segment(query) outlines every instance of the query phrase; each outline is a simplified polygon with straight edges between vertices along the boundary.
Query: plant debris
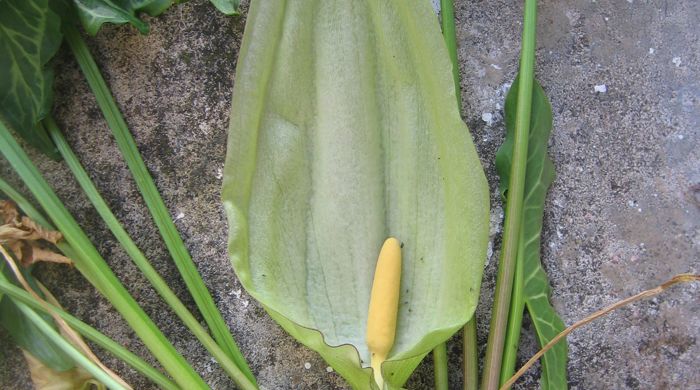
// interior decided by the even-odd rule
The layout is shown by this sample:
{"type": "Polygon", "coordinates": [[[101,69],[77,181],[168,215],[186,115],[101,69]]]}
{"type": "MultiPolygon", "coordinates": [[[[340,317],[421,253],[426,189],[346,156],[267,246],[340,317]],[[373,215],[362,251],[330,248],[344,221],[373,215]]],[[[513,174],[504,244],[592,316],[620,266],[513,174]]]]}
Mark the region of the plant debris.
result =
{"type": "Polygon", "coordinates": [[[17,260],[18,259],[23,267],[27,267],[35,263],[43,261],[48,262],[73,265],[72,260],[50,249],[45,247],[45,243],[56,244],[63,238],[60,232],[49,230],[42,227],[31,219],[25,216],[20,216],[15,204],[10,201],[2,200],[0,203],[0,221],[2,221],[2,225],[0,225],[0,243],[9,249],[17,260]]]}

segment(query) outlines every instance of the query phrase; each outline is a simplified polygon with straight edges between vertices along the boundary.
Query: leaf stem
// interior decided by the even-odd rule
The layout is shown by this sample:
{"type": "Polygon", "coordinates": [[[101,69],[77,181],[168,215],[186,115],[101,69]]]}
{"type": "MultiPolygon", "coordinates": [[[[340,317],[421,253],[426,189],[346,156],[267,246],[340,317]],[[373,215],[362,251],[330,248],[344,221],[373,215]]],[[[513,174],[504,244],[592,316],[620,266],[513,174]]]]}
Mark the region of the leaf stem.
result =
{"type": "Polygon", "coordinates": [[[75,27],[68,24],[64,29],[65,37],[96,98],[101,109],[151,214],[186,285],[218,344],[244,373],[250,382],[256,383],[253,375],[214,302],[178,232],[154,182],[147,169],[124,119],[86,44],[75,27]]]}
{"type": "Polygon", "coordinates": [[[508,324],[504,349],[503,354],[500,378],[500,383],[503,383],[509,379],[514,372],[519,344],[522,325],[522,321],[525,305],[523,290],[524,290],[524,279],[523,281],[524,267],[525,246],[524,239],[524,223],[520,230],[520,237],[518,241],[518,253],[516,257],[516,262],[508,324]]]}
{"type": "MultiPolygon", "coordinates": [[[[119,281],[87,236],[59,199],[3,123],[0,120],[0,151],[11,165],[63,235],[70,248],[66,254],[74,260],[76,267],[97,290],[101,292],[119,312],[156,358],[181,387],[189,389],[203,389],[208,388],[201,378],[171,344],[119,281]]],[[[65,243],[59,246],[63,251],[66,247],[65,243]]]]}
{"type": "Polygon", "coordinates": [[[435,390],[446,390],[449,388],[448,383],[448,360],[446,347],[446,343],[442,343],[433,349],[434,374],[435,384],[435,390]]]}
{"type": "Polygon", "coordinates": [[[223,368],[241,389],[252,389],[256,387],[239,368],[233,360],[224,352],[171,289],[149,262],[143,253],[136,245],[111,211],[78,159],[75,155],[52,117],[48,116],[44,121],[45,126],[60,154],[66,162],[78,182],[107,226],[117,239],[124,249],[154,288],[202,344],[215,358],[223,368]]]}
{"type": "Polygon", "coordinates": [[[455,86],[455,93],[458,107],[461,113],[461,92],[459,66],[457,52],[455,17],[453,0],[441,0],[440,4],[441,10],[441,20],[443,36],[452,65],[453,78],[455,86]]]}
{"type": "MultiPolygon", "coordinates": [[[[441,20],[443,36],[452,66],[453,77],[457,107],[461,116],[462,110],[460,74],[458,58],[454,7],[453,0],[441,0],[441,20]]],[[[476,325],[476,315],[474,314],[464,327],[463,338],[463,354],[464,390],[478,390],[478,355],[476,325]]],[[[437,364],[436,348],[434,352],[434,357],[436,376],[438,371],[437,364]]],[[[446,360],[444,370],[447,370],[446,360]]]]}
{"type": "Polygon", "coordinates": [[[526,0],[525,5],[521,55],[520,62],[518,99],[516,113],[513,159],[506,203],[507,207],[504,228],[503,244],[497,278],[495,296],[482,381],[482,390],[496,390],[499,383],[503,351],[512,291],[517,252],[523,213],[522,209],[528,148],[528,134],[530,122],[534,73],[537,11],[537,0],[526,0]]]}
{"type": "Polygon", "coordinates": [[[477,333],[475,316],[473,316],[471,320],[465,325],[463,333],[463,363],[464,383],[463,390],[478,390],[478,362],[477,333]]]}

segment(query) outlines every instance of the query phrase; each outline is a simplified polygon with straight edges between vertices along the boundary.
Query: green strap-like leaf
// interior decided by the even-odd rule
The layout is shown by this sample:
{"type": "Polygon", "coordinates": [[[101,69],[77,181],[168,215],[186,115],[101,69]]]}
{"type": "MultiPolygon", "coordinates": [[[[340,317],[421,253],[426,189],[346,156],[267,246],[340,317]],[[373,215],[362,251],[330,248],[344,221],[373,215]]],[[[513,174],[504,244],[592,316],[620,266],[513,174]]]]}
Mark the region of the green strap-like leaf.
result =
{"type": "MultiPolygon", "coordinates": [[[[535,80],[532,97],[532,111],[530,123],[523,221],[523,238],[525,242],[524,256],[517,261],[523,261],[524,301],[535,327],[539,343],[542,347],[559,333],[565,329],[565,325],[549,302],[550,288],[548,280],[540,262],[540,251],[542,222],[546,193],[555,176],[554,166],[547,154],[547,146],[552,124],[552,113],[550,104],[541,86],[535,80]]],[[[507,95],[505,105],[506,139],[497,154],[496,164],[500,179],[500,191],[504,198],[507,190],[510,172],[517,100],[518,77],[507,95]]],[[[567,360],[568,348],[566,342],[562,341],[544,355],[542,362],[542,390],[557,390],[567,388],[567,360]]]]}
{"type": "Polygon", "coordinates": [[[0,120],[34,146],[54,159],[58,159],[58,153],[48,136],[37,126],[38,122],[50,112],[53,94],[52,89],[53,73],[46,65],[58,49],[62,39],[60,31],[60,19],[49,7],[49,0],[0,0],[0,120]]]}
{"type": "Polygon", "coordinates": [[[223,193],[230,229],[229,246],[231,261],[243,285],[291,335],[321,354],[353,386],[364,389],[370,387],[369,353],[365,343],[367,312],[375,263],[382,241],[393,235],[404,243],[400,305],[396,341],[383,370],[385,379],[394,387],[403,384],[423,356],[458,330],[472,315],[477,301],[488,237],[488,187],[468,130],[457,112],[451,64],[430,2],[397,0],[317,1],[252,1],[236,73],[223,193]]]}

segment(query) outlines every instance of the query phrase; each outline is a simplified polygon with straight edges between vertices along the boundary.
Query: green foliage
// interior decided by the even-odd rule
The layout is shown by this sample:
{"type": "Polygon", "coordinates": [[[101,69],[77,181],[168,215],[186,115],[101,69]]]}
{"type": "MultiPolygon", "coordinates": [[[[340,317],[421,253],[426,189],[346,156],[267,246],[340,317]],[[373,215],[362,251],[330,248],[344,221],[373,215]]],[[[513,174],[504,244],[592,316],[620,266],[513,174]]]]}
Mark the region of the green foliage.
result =
{"type": "MultiPolygon", "coordinates": [[[[104,23],[109,23],[120,24],[129,23],[142,33],[146,35],[149,31],[149,25],[138,17],[139,13],[145,13],[151,16],[156,16],[162,13],[172,5],[179,1],[171,0],[73,0],[79,17],[84,27],[89,34],[95,35],[104,23]]],[[[213,5],[221,12],[227,15],[238,15],[240,0],[210,0],[213,5]]]]}
{"type": "Polygon", "coordinates": [[[174,348],[119,281],[82,229],[71,215],[21,147],[15,140],[8,129],[0,121],[0,152],[20,177],[64,237],[65,241],[58,244],[59,249],[74,261],[77,269],[110,301],[166,370],[180,386],[190,389],[207,388],[203,381],[174,348]]]}
{"type": "MultiPolygon", "coordinates": [[[[547,146],[552,124],[552,113],[550,104],[541,86],[534,80],[530,122],[525,187],[522,240],[524,240],[524,250],[517,260],[523,264],[523,299],[536,329],[539,344],[543,346],[566,327],[549,302],[550,286],[540,260],[540,248],[543,213],[546,193],[555,176],[554,166],[547,154],[547,146]]],[[[505,120],[507,132],[505,141],[497,153],[496,165],[500,180],[499,188],[504,200],[508,187],[512,158],[519,79],[516,78],[505,102],[505,120]]],[[[567,389],[567,344],[563,340],[543,356],[542,389],[567,389]]]]}
{"type": "Polygon", "coordinates": [[[385,378],[393,387],[402,385],[425,354],[456,332],[472,316],[476,305],[488,238],[488,188],[474,145],[456,107],[450,60],[429,2],[381,1],[367,0],[359,2],[287,2],[283,8],[275,2],[256,1],[251,5],[237,69],[223,192],[230,227],[229,246],[231,261],[243,285],[291,335],[321,354],[353,387],[365,389],[370,386],[369,353],[365,343],[367,312],[374,267],[382,242],[390,235],[402,240],[404,261],[396,343],[383,369],[385,378]]]}
{"type": "MultiPolygon", "coordinates": [[[[75,367],[73,360],[67,355],[48,337],[31,321],[23,314],[10,297],[0,295],[0,326],[6,329],[16,344],[29,352],[47,366],[57,371],[64,371],[75,367]]],[[[5,264],[5,260],[0,255],[0,272],[3,272],[7,279],[14,279],[10,275],[11,273],[5,264]]],[[[47,314],[41,314],[45,322],[53,323],[53,319],[47,314]]],[[[34,280],[30,273],[25,273],[24,277],[30,284],[34,280]]]]}
{"type": "Polygon", "coordinates": [[[240,0],[210,0],[211,3],[221,12],[227,15],[238,15],[239,13],[240,0]]]}
{"type": "Polygon", "coordinates": [[[0,120],[34,146],[54,159],[58,159],[58,154],[52,142],[38,124],[51,111],[53,72],[46,65],[59,48],[62,38],[60,31],[60,18],[49,6],[49,0],[0,0],[0,65],[0,120]]]}
{"type": "Polygon", "coordinates": [[[138,18],[138,13],[144,12],[152,16],[158,15],[164,11],[173,4],[173,0],[72,0],[75,6],[80,20],[88,33],[94,36],[104,23],[111,23],[118,24],[129,23],[145,35],[149,32],[149,27],[147,23],[138,18]]]}

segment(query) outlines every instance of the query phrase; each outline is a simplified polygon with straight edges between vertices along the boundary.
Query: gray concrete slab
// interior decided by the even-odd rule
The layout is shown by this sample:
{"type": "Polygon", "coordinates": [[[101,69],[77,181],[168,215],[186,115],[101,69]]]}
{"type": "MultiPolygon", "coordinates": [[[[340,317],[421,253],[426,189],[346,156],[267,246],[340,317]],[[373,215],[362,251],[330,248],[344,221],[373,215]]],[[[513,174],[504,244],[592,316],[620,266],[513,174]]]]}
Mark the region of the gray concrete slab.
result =
{"type": "MultiPolygon", "coordinates": [[[[555,120],[550,149],[558,175],[547,200],[542,258],[553,284],[553,302],[568,325],[606,304],[658,284],[678,272],[699,271],[700,171],[697,134],[700,116],[699,49],[700,3],[693,0],[591,0],[541,1],[536,75],[551,99],[555,120]]],[[[241,288],[227,260],[225,219],[219,201],[231,88],[245,18],[223,18],[204,0],[179,5],[151,22],[152,34],[143,37],[130,27],[106,27],[89,44],[108,80],[158,186],[204,278],[260,381],[268,389],[345,389],[344,382],[317,356],[287,336],[241,288]]],[[[697,286],[679,287],[657,298],[626,308],[571,335],[569,374],[571,389],[700,389],[699,359],[700,305],[697,286]]],[[[517,67],[522,8],[516,1],[456,1],[465,120],[472,131],[493,191],[493,252],[489,256],[478,313],[480,343],[485,343],[500,240],[498,223],[502,215],[493,160],[503,136],[502,108],[504,95],[517,67]]],[[[55,116],[103,194],[145,253],[190,307],[194,307],[152,223],[80,72],[65,50],[55,60],[57,71],[55,116]]],[[[43,171],[129,289],[214,389],[233,388],[214,362],[165,307],[106,230],[62,164],[47,161],[34,153],[43,171]]],[[[45,265],[39,275],[70,311],[138,353],[146,356],[146,350],[112,308],[72,269],[45,265]]],[[[23,362],[4,331],[0,330],[0,388],[31,389],[23,362]]],[[[449,341],[451,388],[461,388],[461,336],[449,341]]],[[[431,362],[428,357],[406,386],[411,389],[432,388],[431,362]]],[[[124,365],[97,351],[104,361],[142,390],[151,386],[124,365]]],[[[526,317],[520,363],[536,351],[532,328],[526,317]]],[[[537,389],[538,371],[534,369],[516,388],[537,389]]],[[[6,162],[0,159],[0,174],[17,183],[6,162]]]]}

